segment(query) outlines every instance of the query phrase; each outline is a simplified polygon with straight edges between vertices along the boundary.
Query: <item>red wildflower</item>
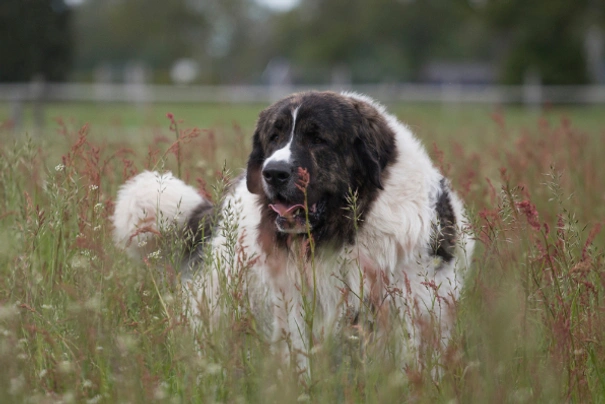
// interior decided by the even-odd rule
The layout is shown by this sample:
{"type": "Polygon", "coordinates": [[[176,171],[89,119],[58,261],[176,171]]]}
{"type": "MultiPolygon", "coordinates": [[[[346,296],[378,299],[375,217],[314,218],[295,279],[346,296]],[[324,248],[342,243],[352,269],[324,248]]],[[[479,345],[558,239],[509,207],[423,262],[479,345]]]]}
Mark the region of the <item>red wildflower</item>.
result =
{"type": "Polygon", "coordinates": [[[516,204],[520,211],[526,216],[528,223],[534,230],[538,231],[541,229],[541,225],[538,219],[538,213],[534,205],[528,200],[524,200],[516,204]]]}

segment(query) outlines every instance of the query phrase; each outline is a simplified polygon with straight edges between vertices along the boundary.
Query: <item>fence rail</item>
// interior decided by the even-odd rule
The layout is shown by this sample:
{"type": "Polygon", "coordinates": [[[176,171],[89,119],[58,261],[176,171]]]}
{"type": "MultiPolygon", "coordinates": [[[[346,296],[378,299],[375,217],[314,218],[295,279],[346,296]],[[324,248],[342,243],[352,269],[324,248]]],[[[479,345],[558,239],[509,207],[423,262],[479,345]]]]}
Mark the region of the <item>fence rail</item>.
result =
{"type": "Polygon", "coordinates": [[[293,92],[314,89],[342,91],[343,90],[355,91],[367,94],[383,102],[460,103],[517,104],[534,105],[549,104],[605,104],[605,86],[551,86],[529,85],[510,86],[488,85],[465,85],[453,84],[441,85],[419,84],[392,84],[337,86],[262,86],[258,85],[184,86],[133,84],[98,84],[33,82],[18,84],[0,84],[0,102],[18,103],[35,101],[48,102],[58,101],[111,103],[116,102],[151,103],[170,102],[181,103],[204,102],[233,103],[266,103],[274,101],[293,92]]]}

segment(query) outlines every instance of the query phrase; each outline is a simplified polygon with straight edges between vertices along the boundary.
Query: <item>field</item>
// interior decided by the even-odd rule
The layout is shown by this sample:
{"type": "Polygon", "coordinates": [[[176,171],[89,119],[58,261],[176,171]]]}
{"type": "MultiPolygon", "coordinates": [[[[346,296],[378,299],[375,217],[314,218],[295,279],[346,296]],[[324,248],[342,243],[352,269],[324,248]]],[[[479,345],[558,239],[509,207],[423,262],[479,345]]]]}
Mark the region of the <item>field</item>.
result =
{"type": "Polygon", "coordinates": [[[169,261],[136,263],[112,246],[110,221],[117,188],[125,179],[146,168],[181,172],[182,179],[215,195],[225,174],[235,175],[245,163],[255,119],[263,105],[159,105],[143,107],[58,104],[47,107],[45,128],[35,128],[28,109],[21,129],[15,130],[9,120],[9,105],[0,106],[0,402],[83,402],[87,403],[184,402],[480,402],[605,402],[605,197],[605,108],[548,108],[542,111],[474,106],[392,105],[390,109],[413,128],[466,203],[478,246],[463,295],[456,308],[457,320],[451,343],[445,348],[428,346],[419,363],[404,367],[387,356],[369,357],[353,337],[339,344],[326,344],[311,358],[314,372],[302,380],[273,358],[268,343],[256,335],[252,319],[239,306],[215,328],[194,336],[183,312],[176,273],[169,261]],[[174,124],[165,116],[174,113],[174,124]]]}

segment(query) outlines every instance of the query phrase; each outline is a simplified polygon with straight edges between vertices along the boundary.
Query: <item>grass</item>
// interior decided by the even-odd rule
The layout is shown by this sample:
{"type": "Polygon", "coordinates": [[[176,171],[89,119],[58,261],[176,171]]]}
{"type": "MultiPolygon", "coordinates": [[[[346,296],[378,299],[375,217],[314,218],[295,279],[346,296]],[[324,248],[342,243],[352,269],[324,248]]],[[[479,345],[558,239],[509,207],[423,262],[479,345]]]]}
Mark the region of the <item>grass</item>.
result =
{"type": "MultiPolygon", "coordinates": [[[[217,326],[194,337],[184,314],[174,267],[160,262],[135,263],[113,247],[109,219],[117,187],[130,175],[145,168],[180,170],[185,181],[210,191],[221,174],[225,159],[233,171],[245,163],[255,116],[262,106],[156,106],[142,112],[123,106],[99,109],[91,106],[60,105],[49,107],[44,136],[24,136],[27,129],[15,134],[4,124],[0,130],[0,369],[0,402],[298,402],[605,402],[605,237],[601,228],[605,220],[605,158],[605,120],[600,109],[549,110],[544,113],[464,107],[449,109],[420,106],[393,106],[393,110],[420,135],[435,160],[466,201],[478,243],[471,273],[456,310],[458,318],[451,343],[442,353],[442,378],[433,378],[429,367],[413,366],[403,369],[387,357],[367,357],[351,339],[326,343],[315,360],[313,377],[307,384],[280,368],[265,341],[255,334],[254,320],[236,306],[217,326]],[[177,150],[167,112],[175,114],[182,143],[177,150]]],[[[237,299],[237,288],[227,292],[226,305],[237,299]]],[[[8,111],[0,107],[0,123],[8,111]]]]}

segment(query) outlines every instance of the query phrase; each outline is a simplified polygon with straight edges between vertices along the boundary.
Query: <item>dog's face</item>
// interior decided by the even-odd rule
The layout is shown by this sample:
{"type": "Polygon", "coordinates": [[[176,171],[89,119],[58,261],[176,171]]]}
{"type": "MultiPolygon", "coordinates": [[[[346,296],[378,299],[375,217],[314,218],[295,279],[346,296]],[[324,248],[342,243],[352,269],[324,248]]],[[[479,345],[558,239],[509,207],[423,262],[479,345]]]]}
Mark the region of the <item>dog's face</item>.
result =
{"type": "Polygon", "coordinates": [[[274,104],[260,114],[253,140],[253,148],[248,162],[247,185],[250,192],[262,195],[261,200],[279,232],[300,234],[308,232],[307,219],[312,232],[323,225],[327,216],[347,214],[343,210],[347,195],[356,190],[362,197],[374,195],[382,187],[383,171],[395,156],[394,135],[388,126],[383,115],[369,103],[353,97],[329,92],[310,92],[293,95],[274,104]]]}

